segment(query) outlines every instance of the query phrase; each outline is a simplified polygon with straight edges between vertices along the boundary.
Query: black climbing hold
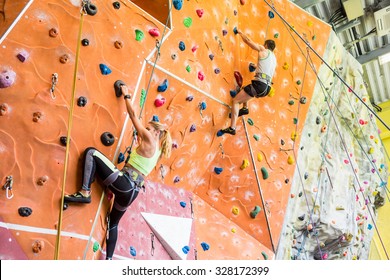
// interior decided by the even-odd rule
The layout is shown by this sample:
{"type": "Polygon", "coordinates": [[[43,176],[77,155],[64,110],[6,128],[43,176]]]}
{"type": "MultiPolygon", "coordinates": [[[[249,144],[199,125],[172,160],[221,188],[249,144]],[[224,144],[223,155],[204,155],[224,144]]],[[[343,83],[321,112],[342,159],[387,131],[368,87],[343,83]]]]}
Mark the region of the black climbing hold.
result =
{"type": "Polygon", "coordinates": [[[93,3],[89,3],[85,5],[85,10],[88,15],[92,16],[96,15],[97,11],[97,9],[96,5],[92,4],[93,3]]]}
{"type": "Polygon", "coordinates": [[[89,40],[87,39],[83,39],[81,42],[83,46],[89,46],[89,40]]]}
{"type": "Polygon", "coordinates": [[[288,184],[289,183],[289,179],[287,179],[289,178],[285,179],[285,183],[288,184]]]}
{"type": "Polygon", "coordinates": [[[116,9],[120,9],[120,3],[118,1],[114,1],[116,2],[113,2],[113,7],[116,9]]]}
{"type": "Polygon", "coordinates": [[[281,141],[281,145],[285,145],[285,142],[282,138],[281,141]]]}
{"type": "Polygon", "coordinates": [[[101,142],[106,146],[110,146],[114,144],[115,140],[114,136],[109,132],[104,132],[101,136],[101,142]]]}
{"type": "Polygon", "coordinates": [[[320,117],[317,116],[316,121],[316,123],[317,125],[321,123],[321,121],[320,117]]]}
{"type": "Polygon", "coordinates": [[[305,214],[304,214],[300,216],[299,215],[298,220],[303,221],[304,221],[305,218],[305,214]]]}
{"type": "Polygon", "coordinates": [[[123,81],[119,80],[117,80],[114,84],[115,93],[117,97],[120,97],[122,94],[121,87],[122,85],[126,85],[123,81]]]}
{"type": "Polygon", "coordinates": [[[69,205],[66,203],[64,203],[63,208],[63,210],[66,210],[67,209],[69,205]]]}
{"type": "Polygon", "coordinates": [[[87,102],[87,98],[82,96],[78,98],[77,104],[79,107],[83,107],[86,106],[87,102]]]}
{"type": "Polygon", "coordinates": [[[300,100],[299,100],[301,104],[306,104],[307,100],[306,97],[301,97],[300,100]]]}
{"type": "Polygon", "coordinates": [[[20,207],[18,210],[19,215],[23,217],[27,217],[31,215],[32,211],[32,209],[28,207],[20,207]]]}
{"type": "Polygon", "coordinates": [[[64,146],[66,146],[67,142],[67,137],[65,136],[61,136],[60,139],[60,143],[64,146]]]}

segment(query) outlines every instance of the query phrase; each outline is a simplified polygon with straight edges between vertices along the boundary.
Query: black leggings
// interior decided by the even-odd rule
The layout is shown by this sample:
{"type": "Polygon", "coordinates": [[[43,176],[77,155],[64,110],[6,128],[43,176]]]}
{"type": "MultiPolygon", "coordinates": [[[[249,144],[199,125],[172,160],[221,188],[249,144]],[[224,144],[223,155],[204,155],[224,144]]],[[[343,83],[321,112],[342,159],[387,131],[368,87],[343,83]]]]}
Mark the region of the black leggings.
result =
{"type": "Polygon", "coordinates": [[[115,197],[113,206],[109,216],[109,226],[107,234],[106,258],[111,259],[113,255],[118,235],[118,225],[120,220],[130,204],[135,200],[143,183],[143,177],[134,171],[131,175],[127,172],[122,172],[103,154],[94,148],[90,147],[85,150],[83,174],[83,182],[82,189],[86,190],[90,190],[91,185],[95,177],[95,173],[102,179],[104,184],[114,193],[115,197]]]}

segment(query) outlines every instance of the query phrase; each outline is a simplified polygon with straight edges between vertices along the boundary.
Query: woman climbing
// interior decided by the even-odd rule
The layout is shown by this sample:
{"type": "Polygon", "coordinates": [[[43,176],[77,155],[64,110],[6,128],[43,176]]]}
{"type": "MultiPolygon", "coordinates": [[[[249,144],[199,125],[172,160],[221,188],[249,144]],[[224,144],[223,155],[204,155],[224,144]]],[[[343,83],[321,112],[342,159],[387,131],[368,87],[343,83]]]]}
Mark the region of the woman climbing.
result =
{"type": "Polygon", "coordinates": [[[109,224],[107,234],[106,259],[112,259],[118,235],[118,224],[128,207],[136,198],[140,189],[144,184],[144,179],[154,168],[159,160],[162,156],[169,157],[171,153],[172,142],[170,134],[164,125],[158,122],[149,121],[146,128],[136,116],[135,111],[131,102],[131,96],[126,85],[122,84],[120,88],[122,94],[123,94],[129,116],[137,132],[140,142],[137,148],[132,152],[130,157],[126,162],[122,170],[120,170],[105,156],[95,148],[86,148],[84,156],[84,163],[82,183],[81,189],[76,193],[64,196],[64,202],[91,203],[91,185],[95,177],[95,172],[103,180],[103,184],[115,195],[113,206],[109,216],[109,224]]]}

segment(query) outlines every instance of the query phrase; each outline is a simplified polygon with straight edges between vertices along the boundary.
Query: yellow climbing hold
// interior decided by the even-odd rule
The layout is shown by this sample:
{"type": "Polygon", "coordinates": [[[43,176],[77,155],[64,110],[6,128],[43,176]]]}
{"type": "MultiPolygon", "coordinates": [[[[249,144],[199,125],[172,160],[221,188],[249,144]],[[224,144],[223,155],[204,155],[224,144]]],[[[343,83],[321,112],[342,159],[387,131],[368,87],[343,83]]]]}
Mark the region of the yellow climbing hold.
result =
{"type": "Polygon", "coordinates": [[[374,152],[374,148],[372,147],[371,146],[368,152],[368,154],[373,154],[374,152]]]}
{"type": "Polygon", "coordinates": [[[289,65],[286,61],[283,65],[283,69],[286,70],[290,69],[289,68],[289,65]]]}
{"type": "Polygon", "coordinates": [[[297,133],[296,132],[292,132],[291,135],[291,140],[295,141],[297,136],[297,133]]]}
{"type": "Polygon", "coordinates": [[[234,215],[238,215],[239,213],[239,208],[235,206],[233,206],[232,211],[232,212],[234,215]]]}
{"type": "Polygon", "coordinates": [[[246,159],[244,159],[242,164],[240,168],[242,170],[248,167],[249,165],[249,161],[246,159]]]}
{"type": "Polygon", "coordinates": [[[236,231],[236,228],[232,228],[231,231],[232,233],[236,233],[237,229],[236,231]]]}
{"type": "Polygon", "coordinates": [[[378,194],[378,191],[373,191],[372,194],[374,197],[378,194]]]}
{"type": "Polygon", "coordinates": [[[273,97],[275,95],[275,91],[274,87],[271,86],[270,93],[269,91],[268,97],[273,97]]]}
{"type": "Polygon", "coordinates": [[[288,164],[293,165],[295,162],[294,158],[290,155],[289,154],[287,161],[288,164]]]}
{"type": "Polygon", "coordinates": [[[312,27],[313,26],[313,22],[312,21],[308,21],[307,23],[308,27],[312,27]]]}
{"type": "Polygon", "coordinates": [[[257,159],[260,163],[263,159],[263,157],[261,153],[258,153],[257,155],[257,159]]]}

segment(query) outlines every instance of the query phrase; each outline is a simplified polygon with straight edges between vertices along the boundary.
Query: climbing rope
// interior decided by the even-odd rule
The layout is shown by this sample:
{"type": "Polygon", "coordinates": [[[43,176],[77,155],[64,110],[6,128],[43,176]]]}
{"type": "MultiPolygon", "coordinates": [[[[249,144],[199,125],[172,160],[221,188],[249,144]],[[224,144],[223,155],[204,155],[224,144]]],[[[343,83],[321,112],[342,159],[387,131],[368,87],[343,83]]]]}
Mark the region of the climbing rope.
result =
{"type": "Polygon", "coordinates": [[[61,202],[59,214],[59,218],[55,248],[55,254],[54,259],[57,260],[59,259],[60,242],[61,236],[62,221],[64,205],[65,187],[66,186],[67,170],[69,158],[70,144],[71,133],[73,122],[73,114],[75,101],[76,87],[78,67],[80,48],[80,44],[82,32],[83,20],[84,18],[86,1],[82,1],[82,7],[80,13],[80,18],[79,29],[78,33],[77,46],[75,60],[75,66],[73,78],[72,93],[68,119],[68,127],[66,141],[66,146],[64,167],[62,187],[61,194],[61,202]]]}

